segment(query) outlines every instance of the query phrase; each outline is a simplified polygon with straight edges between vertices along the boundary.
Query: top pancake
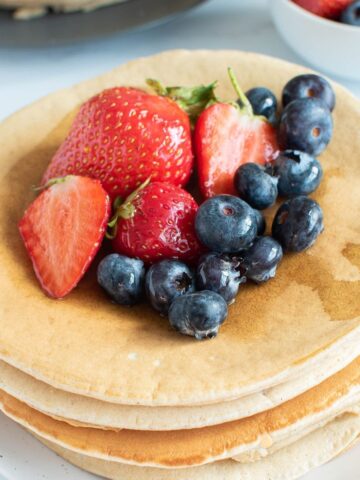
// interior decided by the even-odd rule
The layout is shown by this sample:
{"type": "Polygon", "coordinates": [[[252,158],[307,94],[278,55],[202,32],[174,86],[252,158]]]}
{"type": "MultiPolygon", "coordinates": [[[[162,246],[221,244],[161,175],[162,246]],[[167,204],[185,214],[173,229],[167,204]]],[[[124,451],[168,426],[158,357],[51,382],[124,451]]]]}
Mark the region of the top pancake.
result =
{"type": "Polygon", "coordinates": [[[44,169],[67,132],[77,106],[92,95],[109,86],[124,85],[143,87],[145,77],[155,77],[168,84],[194,84],[219,80],[219,94],[227,98],[234,97],[226,72],[228,65],[233,67],[244,89],[259,85],[269,86],[278,96],[287,80],[306,69],[271,58],[234,51],[173,51],[134,61],[98,78],[49,96],[16,114],[0,125],[0,263],[2,270],[0,281],[0,358],[58,388],[116,403],[150,405],[191,405],[223,401],[261,390],[293,375],[304,362],[313,360],[330,345],[360,327],[360,190],[358,186],[360,171],[360,103],[341,87],[336,86],[337,106],[334,113],[335,129],[333,141],[321,158],[325,173],[323,182],[315,196],[324,210],[325,230],[313,248],[303,254],[286,256],[275,279],[260,287],[248,285],[242,289],[218,338],[201,343],[173,332],[166,319],[162,319],[146,305],[128,309],[113,305],[97,286],[93,268],[75,291],[62,301],[49,300],[40,290],[18,234],[16,224],[33,196],[30,186],[39,183],[44,169]]]}

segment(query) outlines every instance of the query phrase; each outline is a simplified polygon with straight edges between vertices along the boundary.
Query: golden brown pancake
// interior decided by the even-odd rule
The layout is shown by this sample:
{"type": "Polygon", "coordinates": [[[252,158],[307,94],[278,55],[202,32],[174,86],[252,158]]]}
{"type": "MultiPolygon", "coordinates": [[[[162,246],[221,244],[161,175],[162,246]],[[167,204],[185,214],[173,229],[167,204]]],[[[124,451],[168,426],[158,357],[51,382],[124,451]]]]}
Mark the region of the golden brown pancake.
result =
{"type": "Polygon", "coordinates": [[[238,464],[230,460],[222,461],[198,467],[167,470],[156,468],[144,468],[96,458],[91,456],[80,454],[39,437],[39,440],[67,460],[83,469],[113,480],[226,480],[294,480],[305,474],[312,469],[325,463],[340,454],[355,442],[360,424],[360,416],[344,415],[318,429],[295,443],[257,462],[246,464],[238,464]]]}
{"type": "MultiPolygon", "coordinates": [[[[346,368],[305,393],[272,409],[245,419],[200,429],[169,431],[138,431],[125,429],[117,431],[95,429],[87,426],[74,426],[41,413],[0,390],[0,408],[8,415],[38,435],[78,452],[121,462],[147,466],[158,466],[170,468],[195,466],[247,453],[252,450],[269,449],[279,440],[286,443],[287,439],[302,430],[307,433],[345,412],[352,411],[353,407],[360,404],[360,356],[346,368]]],[[[239,460],[247,461],[246,456],[239,460]]]]}
{"type": "Polygon", "coordinates": [[[20,400],[37,410],[54,417],[62,419],[72,424],[84,423],[95,428],[102,428],[144,430],[173,430],[205,427],[243,418],[272,408],[292,398],[317,385],[330,376],[335,374],[346,366],[360,354],[360,330],[351,337],[351,342],[339,343],[336,348],[327,348],[325,356],[317,357],[317,362],[302,372],[300,376],[274,386],[263,391],[245,396],[235,400],[208,405],[177,407],[166,406],[154,407],[134,405],[123,405],[107,402],[57,389],[19,370],[0,360],[0,389],[20,400]]]}

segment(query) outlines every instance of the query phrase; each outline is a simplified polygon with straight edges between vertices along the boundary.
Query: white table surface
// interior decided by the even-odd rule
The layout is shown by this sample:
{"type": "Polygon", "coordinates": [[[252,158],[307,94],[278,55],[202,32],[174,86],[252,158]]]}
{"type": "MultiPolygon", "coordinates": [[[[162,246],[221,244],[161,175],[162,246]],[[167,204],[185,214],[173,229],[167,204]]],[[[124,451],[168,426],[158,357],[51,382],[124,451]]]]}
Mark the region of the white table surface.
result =
{"type": "MultiPolygon", "coordinates": [[[[259,52],[299,63],[305,63],[283,43],[273,26],[268,12],[266,0],[212,0],[172,22],[153,29],[122,34],[65,47],[19,48],[0,48],[0,120],[29,103],[49,93],[105,71],[119,64],[136,57],[156,53],[165,49],[181,48],[238,49],[259,52]]],[[[0,480],[38,480],[42,479],[55,480],[90,480],[94,477],[71,466],[41,445],[23,430],[0,414],[0,480]]],[[[360,480],[360,449],[359,447],[306,476],[306,480],[360,480]]],[[[360,84],[335,78],[348,88],[360,98],[360,84]]]]}

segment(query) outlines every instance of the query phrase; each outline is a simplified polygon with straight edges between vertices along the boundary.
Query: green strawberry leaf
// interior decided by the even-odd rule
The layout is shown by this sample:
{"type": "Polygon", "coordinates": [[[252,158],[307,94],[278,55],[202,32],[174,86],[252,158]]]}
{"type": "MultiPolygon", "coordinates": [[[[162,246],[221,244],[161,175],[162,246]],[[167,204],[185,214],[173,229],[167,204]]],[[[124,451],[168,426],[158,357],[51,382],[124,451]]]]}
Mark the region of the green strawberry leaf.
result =
{"type": "MultiPolygon", "coordinates": [[[[240,86],[232,68],[228,67],[228,73],[230,80],[238,98],[239,103],[235,101],[225,102],[219,99],[215,94],[215,90],[217,86],[217,80],[208,85],[203,85],[192,87],[173,86],[169,87],[165,87],[160,81],[150,78],[146,80],[147,85],[158,95],[170,98],[176,102],[189,116],[192,126],[194,126],[197,119],[201,112],[214,103],[229,103],[242,113],[247,115],[253,118],[254,114],[251,104],[240,86]]],[[[263,120],[267,122],[267,118],[258,116],[263,120]]]]}
{"type": "Polygon", "coordinates": [[[210,104],[217,101],[215,94],[215,89],[217,84],[217,80],[208,85],[203,85],[192,87],[185,87],[179,86],[165,87],[162,83],[157,80],[151,79],[147,79],[146,82],[158,95],[170,98],[176,102],[188,115],[193,126],[201,112],[210,104]]]}

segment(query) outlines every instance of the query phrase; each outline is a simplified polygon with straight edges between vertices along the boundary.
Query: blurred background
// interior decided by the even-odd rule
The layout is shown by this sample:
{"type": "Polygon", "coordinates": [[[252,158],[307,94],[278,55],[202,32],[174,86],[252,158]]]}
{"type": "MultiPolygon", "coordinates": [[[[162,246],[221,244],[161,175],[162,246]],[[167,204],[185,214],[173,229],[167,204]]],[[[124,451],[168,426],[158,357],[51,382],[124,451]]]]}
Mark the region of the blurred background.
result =
{"type": "MultiPolygon", "coordinates": [[[[0,118],[4,118],[21,107],[46,94],[101,73],[131,59],[168,49],[179,48],[238,49],[259,52],[302,64],[310,64],[292,50],[278,32],[272,20],[271,8],[278,4],[279,11],[284,12],[283,3],[292,3],[288,0],[190,0],[184,1],[130,0],[123,3],[87,13],[50,14],[41,18],[14,21],[10,12],[0,10],[0,118]],[[150,25],[140,26],[150,20],[150,25]]],[[[360,81],[340,79],[343,84],[360,96],[360,81]]],[[[320,33],[317,39],[310,39],[315,51],[318,47],[317,43],[324,36],[320,33]]],[[[305,24],[302,38],[305,43],[307,26],[305,24]]],[[[358,28],[359,42],[353,46],[357,50],[360,43],[360,28],[358,28]]],[[[319,19],[327,24],[336,24],[332,21],[319,19]]],[[[352,63],[360,65],[355,56],[352,63]]],[[[296,26],[302,23],[296,17],[296,26]]],[[[319,18],[304,11],[310,17],[319,18]]],[[[344,27],[353,30],[357,27],[344,27]]],[[[339,58],[344,53],[339,51],[339,58]]],[[[330,77],[338,79],[336,75],[330,77]]]]}

